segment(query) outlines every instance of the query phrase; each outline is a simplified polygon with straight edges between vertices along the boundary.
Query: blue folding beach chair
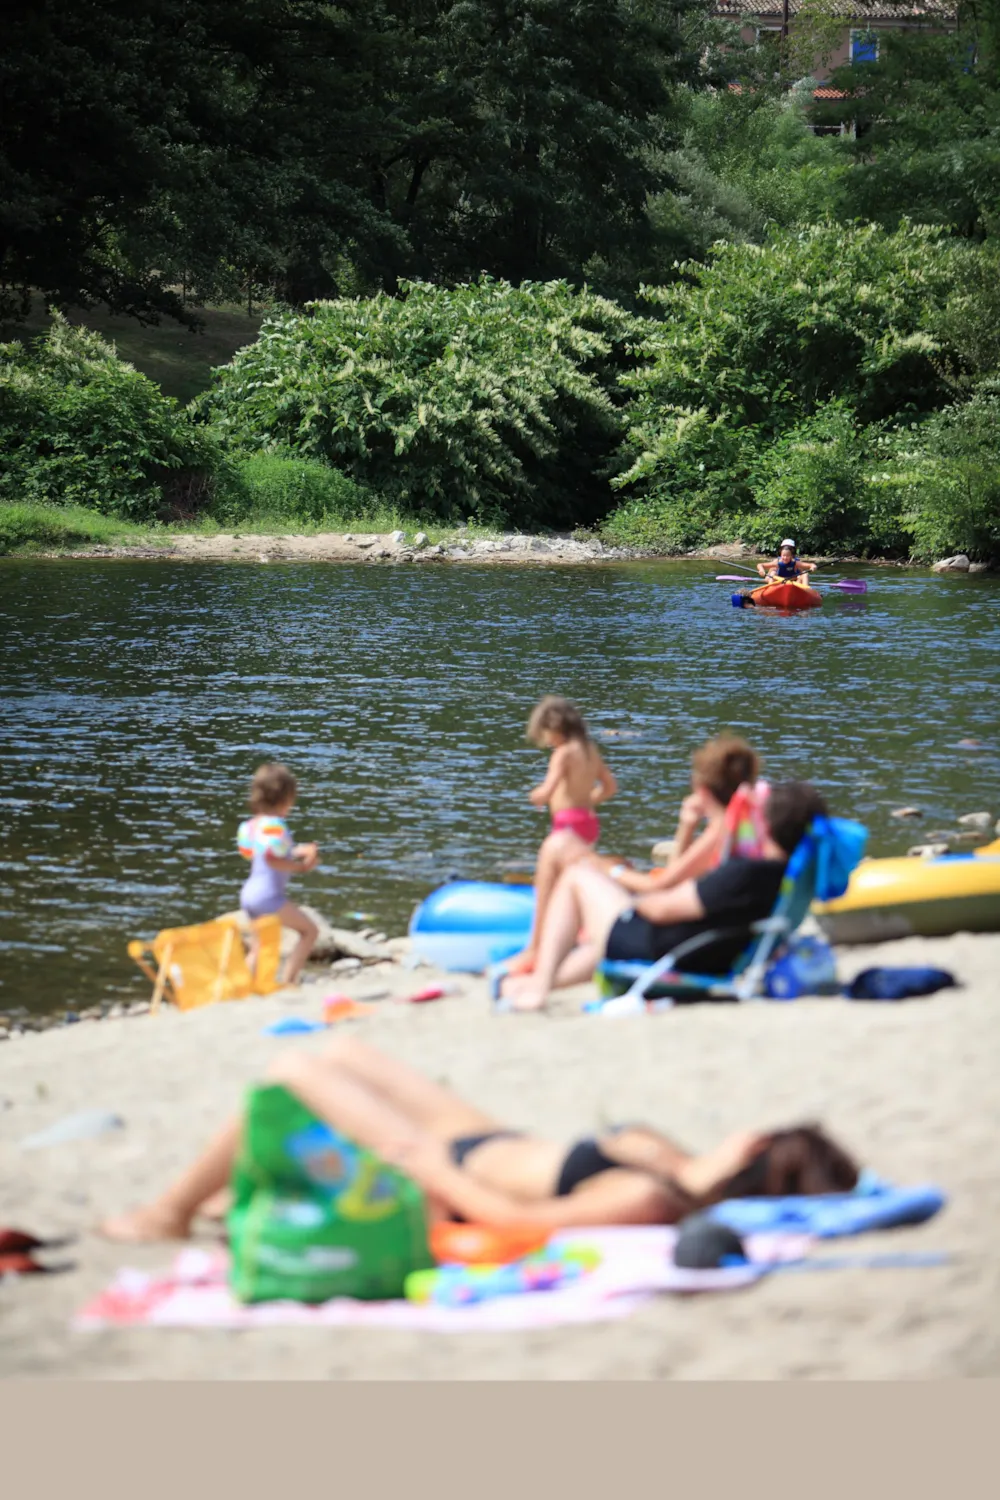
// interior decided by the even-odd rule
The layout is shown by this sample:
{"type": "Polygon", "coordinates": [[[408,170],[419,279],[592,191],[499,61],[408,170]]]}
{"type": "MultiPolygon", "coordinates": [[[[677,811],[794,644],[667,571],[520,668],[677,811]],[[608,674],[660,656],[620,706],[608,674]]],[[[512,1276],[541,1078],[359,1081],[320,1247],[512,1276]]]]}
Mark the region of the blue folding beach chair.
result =
{"type": "Polygon", "coordinates": [[[861,824],[840,818],[816,817],[790,858],[773,913],[764,921],[725,928],[716,928],[694,936],[651,965],[604,960],[596,971],[601,1014],[624,1015],[698,1001],[746,1001],[763,995],[765,974],[776,953],[802,923],[814,899],[827,900],[845,892],[850,874],[863,855],[868,833],[861,824]],[[748,943],[726,975],[715,976],[682,970],[680,965],[693,954],[726,938],[735,938],[745,933],[748,943]]]}

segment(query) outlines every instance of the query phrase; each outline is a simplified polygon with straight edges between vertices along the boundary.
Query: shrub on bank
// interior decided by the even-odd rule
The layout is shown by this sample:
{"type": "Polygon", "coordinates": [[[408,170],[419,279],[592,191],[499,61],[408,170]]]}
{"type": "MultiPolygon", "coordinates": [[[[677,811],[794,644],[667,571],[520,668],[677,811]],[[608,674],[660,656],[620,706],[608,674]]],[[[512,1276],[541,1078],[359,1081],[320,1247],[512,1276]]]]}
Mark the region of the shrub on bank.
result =
{"type": "Polygon", "coordinates": [[[280,450],[239,456],[233,460],[226,485],[221,487],[212,508],[212,518],[225,523],[261,522],[270,519],[288,529],[299,527],[362,525],[370,518],[383,519],[386,507],[380,495],[324,463],[280,450]]]}
{"type": "Polygon", "coordinates": [[[942,329],[953,269],[953,250],[934,229],[906,224],[892,234],[870,224],[845,227],[827,223],[773,233],[766,245],[719,243],[707,265],[686,264],[676,285],[647,291],[663,319],[646,325],[635,368],[622,374],[622,385],[631,393],[621,471],[611,484],[633,496],[605,525],[622,542],[645,533],[669,550],[738,537],[769,546],[790,530],[807,549],[873,550],[904,543],[898,519],[864,480],[866,432],[921,417],[952,399],[946,362],[954,353],[942,329]]]}
{"type": "Polygon", "coordinates": [[[970,401],[941,410],[923,423],[891,433],[880,447],[881,462],[870,476],[871,489],[885,498],[885,505],[901,513],[915,556],[925,558],[963,552],[973,558],[987,561],[1000,558],[1000,389],[992,386],[980,390],[970,401]]]}
{"type": "Polygon", "coordinates": [[[156,384],[116,357],[114,348],[90,330],[73,326],[55,312],[49,329],[29,346],[16,342],[0,346],[0,499],[55,505],[75,504],[138,521],[154,519],[165,511],[191,512],[206,503],[223,460],[213,436],[195,426],[177,402],[164,396],[156,384]]]}
{"type": "Polygon", "coordinates": [[[124,542],[145,540],[148,534],[144,529],[80,506],[61,506],[22,502],[8,503],[0,501],[0,555],[18,550],[74,548],[99,544],[108,545],[124,542]]]}
{"type": "Polygon", "coordinates": [[[608,506],[606,482],[598,476],[622,434],[614,383],[629,338],[637,335],[642,325],[614,303],[560,282],[517,286],[486,279],[451,289],[406,283],[403,295],[312,303],[304,314],[284,313],[265,322],[258,340],[216,373],[214,386],[196,405],[232,451],[262,449],[278,444],[329,464],[409,513],[449,520],[463,517],[528,526],[592,520],[608,506]]]}
{"type": "Polygon", "coordinates": [[[805,549],[822,553],[892,552],[907,548],[898,505],[890,495],[881,495],[868,483],[878,427],[861,429],[847,403],[835,400],[818,408],[760,452],[751,477],[752,504],[739,524],[743,539],[766,550],[774,549],[786,533],[795,537],[805,549]]]}

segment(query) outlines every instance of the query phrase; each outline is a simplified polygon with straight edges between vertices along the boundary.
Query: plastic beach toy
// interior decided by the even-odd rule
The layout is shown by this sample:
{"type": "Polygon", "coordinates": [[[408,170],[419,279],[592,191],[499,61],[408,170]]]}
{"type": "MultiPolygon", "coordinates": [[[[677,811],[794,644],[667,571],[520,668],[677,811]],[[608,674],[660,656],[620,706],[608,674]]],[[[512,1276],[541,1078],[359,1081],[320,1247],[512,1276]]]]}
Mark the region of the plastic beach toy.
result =
{"type": "Polygon", "coordinates": [[[548,1241],[550,1232],[527,1226],[523,1227],[511,1226],[505,1228],[441,1221],[430,1228],[429,1239],[431,1251],[438,1263],[477,1265],[493,1265],[509,1263],[543,1250],[548,1241]]]}
{"type": "Polygon", "coordinates": [[[408,1300],[451,1307],[465,1306],[487,1300],[531,1292],[556,1290],[577,1281],[600,1263],[599,1252],[582,1247],[567,1247],[557,1254],[547,1252],[504,1265],[459,1266],[451,1265],[428,1271],[416,1271],[407,1276],[403,1292],[408,1300]]]}

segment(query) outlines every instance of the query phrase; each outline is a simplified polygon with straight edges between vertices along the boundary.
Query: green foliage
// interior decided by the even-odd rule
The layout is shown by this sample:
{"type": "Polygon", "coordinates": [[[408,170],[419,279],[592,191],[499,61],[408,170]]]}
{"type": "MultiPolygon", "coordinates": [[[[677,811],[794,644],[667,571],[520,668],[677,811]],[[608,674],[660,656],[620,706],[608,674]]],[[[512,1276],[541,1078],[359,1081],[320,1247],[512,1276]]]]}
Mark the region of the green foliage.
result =
{"type": "Polygon", "coordinates": [[[775,432],[834,396],[845,397],[865,422],[911,409],[927,409],[942,401],[944,386],[936,362],[941,348],[932,331],[947,298],[951,274],[949,249],[934,230],[906,224],[891,235],[869,224],[844,228],[827,221],[792,232],[775,232],[765,246],[721,244],[714,248],[708,266],[686,265],[684,283],[646,293],[662,310],[663,322],[649,327],[640,349],[650,363],[624,377],[624,384],[637,393],[636,407],[630,419],[632,447],[646,449],[661,407],[704,405],[713,414],[727,412],[733,421],[775,432]]]}
{"type": "Polygon", "coordinates": [[[386,516],[384,503],[377,494],[320,461],[295,455],[289,451],[272,451],[241,456],[232,466],[232,480],[211,510],[216,520],[240,523],[269,520],[296,528],[326,525],[333,528],[338,523],[360,526],[370,519],[381,522],[372,529],[394,529],[397,521],[395,514],[386,516]]]}
{"type": "Polygon", "coordinates": [[[892,497],[879,494],[868,484],[870,447],[877,429],[860,430],[848,405],[832,400],[809,415],[762,450],[752,476],[753,506],[741,520],[741,536],[766,550],[775,549],[784,534],[792,534],[805,551],[824,553],[897,551],[906,541],[892,497]]]}
{"type": "Polygon", "coordinates": [[[216,384],[197,406],[232,450],[285,446],[341,470],[407,511],[448,519],[465,516],[524,525],[591,519],[606,505],[604,486],[595,478],[622,433],[613,396],[615,367],[642,326],[613,303],[559,282],[515,288],[504,282],[484,281],[447,290],[410,282],[403,298],[379,297],[312,304],[307,315],[284,314],[266,321],[258,341],[216,373],[216,384]]]}
{"type": "Polygon", "coordinates": [[[815,135],[808,124],[806,100],[801,89],[779,96],[763,88],[737,93],[725,90],[709,94],[686,90],[684,97],[686,108],[685,148],[701,157],[709,170],[747,205],[742,212],[751,237],[763,241],[768,224],[786,227],[836,217],[841,195],[841,181],[848,167],[838,138],[815,135]]]}
{"type": "Polygon", "coordinates": [[[101,302],[143,317],[190,316],[176,293],[184,285],[196,300],[275,294],[298,306],[310,298],[395,287],[397,276],[463,281],[486,271],[513,279],[579,275],[593,256],[612,258],[645,234],[644,198],[658,185],[645,151],[660,135],[674,80],[695,75],[699,52],[678,25],[702,0],[342,0],[73,0],[39,6],[36,0],[7,0],[0,64],[0,197],[0,293],[11,288],[11,304],[34,287],[59,305],[101,302]]]}
{"type": "Polygon", "coordinates": [[[848,97],[822,111],[822,118],[847,118],[856,126],[856,135],[844,143],[855,159],[843,180],[845,212],[893,226],[906,217],[949,227],[960,235],[979,239],[1000,232],[1000,71],[995,46],[996,4],[963,7],[962,26],[953,34],[919,30],[880,32],[879,61],[837,69],[833,81],[848,97]]]}
{"type": "Polygon", "coordinates": [[[144,529],[80,506],[59,506],[19,502],[10,503],[0,500],[0,554],[18,551],[65,548],[149,541],[149,535],[144,529]]]}
{"type": "Polygon", "coordinates": [[[792,528],[805,546],[872,549],[901,537],[894,515],[873,507],[863,483],[863,427],[931,409],[949,399],[940,326],[952,283],[952,252],[936,231],[906,224],[891,234],[869,225],[842,229],[827,222],[794,231],[774,231],[766,244],[715,245],[707,266],[686,265],[684,281],[646,294],[663,309],[663,322],[649,326],[637,350],[643,362],[621,378],[635,398],[629,410],[624,469],[612,482],[616,488],[636,489],[638,498],[608,523],[608,534],[656,535],[669,548],[739,535],[764,542],[792,528]]]}
{"type": "Polygon", "coordinates": [[[985,560],[1000,558],[1000,389],[985,387],[965,404],[948,407],[920,424],[902,428],[887,438],[881,449],[881,462],[871,476],[871,485],[886,497],[886,503],[898,509],[913,540],[915,554],[926,558],[960,552],[985,560]]]}
{"type": "Polygon", "coordinates": [[[183,409],[161,393],[156,385],[116,357],[114,349],[90,330],[72,327],[57,314],[48,332],[28,347],[18,342],[0,346],[0,499],[50,504],[76,504],[138,520],[154,519],[166,505],[190,511],[205,503],[223,460],[212,437],[192,424],[183,409]]]}
{"type": "Polygon", "coordinates": [[[712,415],[705,407],[694,409],[672,406],[660,410],[653,446],[644,451],[626,476],[629,483],[641,482],[642,495],[626,501],[605,521],[601,534],[610,542],[658,551],[671,552],[730,539],[739,525],[740,516],[750,501],[749,475],[755,454],[752,431],[735,428],[724,415],[712,415]]]}
{"type": "Polygon", "coordinates": [[[992,240],[982,244],[963,244],[957,247],[953,260],[953,281],[949,296],[941,315],[937,331],[943,346],[951,351],[949,375],[957,390],[966,391],[988,377],[1000,375],[1000,241],[992,240]]]}

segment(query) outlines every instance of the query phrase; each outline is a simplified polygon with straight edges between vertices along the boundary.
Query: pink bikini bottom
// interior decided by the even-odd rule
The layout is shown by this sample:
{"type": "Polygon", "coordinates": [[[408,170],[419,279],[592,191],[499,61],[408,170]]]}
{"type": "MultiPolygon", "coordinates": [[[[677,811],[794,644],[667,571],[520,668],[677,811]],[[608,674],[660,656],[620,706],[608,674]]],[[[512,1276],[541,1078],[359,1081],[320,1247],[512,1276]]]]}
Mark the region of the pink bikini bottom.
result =
{"type": "Polygon", "coordinates": [[[600,832],[599,818],[591,811],[583,808],[568,808],[557,812],[552,816],[551,827],[552,832],[568,830],[574,833],[586,843],[597,844],[600,832]]]}

